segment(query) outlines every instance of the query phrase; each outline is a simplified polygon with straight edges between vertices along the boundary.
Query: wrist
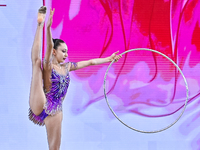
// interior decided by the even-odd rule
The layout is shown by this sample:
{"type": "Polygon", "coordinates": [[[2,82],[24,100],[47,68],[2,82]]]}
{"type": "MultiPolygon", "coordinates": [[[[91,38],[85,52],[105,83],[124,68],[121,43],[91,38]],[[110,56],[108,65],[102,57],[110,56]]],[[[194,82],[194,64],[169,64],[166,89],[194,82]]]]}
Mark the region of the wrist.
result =
{"type": "Polygon", "coordinates": [[[107,62],[112,62],[111,56],[110,56],[108,57],[107,58],[107,62]]]}
{"type": "Polygon", "coordinates": [[[47,27],[47,30],[51,30],[51,26],[49,24],[47,27]]]}
{"type": "Polygon", "coordinates": [[[38,27],[43,28],[44,27],[44,23],[38,23],[38,27]]]}

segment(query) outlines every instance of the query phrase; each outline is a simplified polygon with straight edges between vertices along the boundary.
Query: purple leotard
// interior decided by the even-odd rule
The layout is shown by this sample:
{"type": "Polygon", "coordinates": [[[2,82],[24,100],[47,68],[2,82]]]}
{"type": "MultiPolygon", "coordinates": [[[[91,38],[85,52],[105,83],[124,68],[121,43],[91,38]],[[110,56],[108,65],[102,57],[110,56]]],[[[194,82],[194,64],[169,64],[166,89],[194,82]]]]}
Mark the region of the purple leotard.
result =
{"type": "Polygon", "coordinates": [[[29,119],[35,123],[36,124],[42,126],[44,125],[44,119],[49,115],[54,115],[59,112],[62,111],[62,103],[67,92],[68,87],[70,82],[69,71],[68,66],[70,63],[70,68],[71,70],[75,70],[77,65],[76,63],[69,62],[65,64],[66,66],[66,75],[62,75],[55,71],[57,70],[53,69],[52,68],[51,78],[51,82],[52,82],[50,91],[45,93],[46,98],[47,100],[45,106],[44,104],[44,109],[39,116],[35,115],[29,107],[29,119]]]}

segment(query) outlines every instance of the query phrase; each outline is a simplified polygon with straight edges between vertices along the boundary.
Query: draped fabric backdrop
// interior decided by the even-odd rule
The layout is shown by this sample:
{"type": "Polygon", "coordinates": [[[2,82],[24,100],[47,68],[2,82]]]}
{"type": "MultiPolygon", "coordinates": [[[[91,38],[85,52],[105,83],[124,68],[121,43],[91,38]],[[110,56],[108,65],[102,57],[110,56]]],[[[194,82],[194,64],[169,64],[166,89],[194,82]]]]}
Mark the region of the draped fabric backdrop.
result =
{"type": "MultiPolygon", "coordinates": [[[[200,1],[196,0],[101,0],[46,0],[45,3],[48,9],[55,8],[52,29],[53,38],[59,38],[65,41],[68,47],[69,61],[76,62],[89,59],[107,57],[117,50],[121,53],[133,48],[147,48],[154,49],[168,56],[181,68],[189,84],[189,98],[188,105],[184,114],[176,124],[167,130],[156,134],[144,134],[133,131],[121,124],[113,115],[109,109],[104,98],[103,87],[104,76],[109,63],[97,66],[88,67],[70,73],[71,81],[68,92],[63,104],[63,116],[61,150],[78,150],[82,149],[89,150],[130,150],[134,149],[141,150],[195,150],[200,149],[199,107],[200,99],[200,22],[200,1]]],[[[36,126],[28,120],[28,103],[31,78],[31,47],[33,42],[37,24],[37,10],[44,2],[31,0],[26,1],[20,0],[16,1],[0,0],[0,46],[1,50],[0,59],[0,134],[0,150],[26,149],[30,150],[41,149],[48,149],[45,127],[36,126]]],[[[119,118],[132,127],[144,130],[157,130],[165,127],[175,121],[183,109],[186,98],[186,92],[184,80],[179,72],[170,61],[154,52],[138,51],[125,54],[118,62],[113,64],[109,71],[106,84],[108,100],[119,118]]]]}

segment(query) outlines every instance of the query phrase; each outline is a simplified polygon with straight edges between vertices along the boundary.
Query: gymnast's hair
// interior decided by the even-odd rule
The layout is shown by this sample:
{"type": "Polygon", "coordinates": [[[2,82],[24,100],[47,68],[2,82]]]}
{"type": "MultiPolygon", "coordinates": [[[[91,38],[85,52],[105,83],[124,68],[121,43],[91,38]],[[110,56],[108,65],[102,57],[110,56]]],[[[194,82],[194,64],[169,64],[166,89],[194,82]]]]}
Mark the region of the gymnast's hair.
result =
{"type": "Polygon", "coordinates": [[[57,50],[58,46],[60,46],[61,43],[65,43],[63,40],[59,39],[53,39],[54,47],[53,48],[57,50]]]}

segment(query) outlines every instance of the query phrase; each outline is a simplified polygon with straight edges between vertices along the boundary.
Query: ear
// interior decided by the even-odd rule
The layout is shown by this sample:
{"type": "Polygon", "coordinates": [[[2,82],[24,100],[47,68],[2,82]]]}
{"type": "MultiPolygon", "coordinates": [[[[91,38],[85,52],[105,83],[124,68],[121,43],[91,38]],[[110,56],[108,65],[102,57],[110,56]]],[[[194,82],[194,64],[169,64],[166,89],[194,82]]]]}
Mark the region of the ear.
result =
{"type": "Polygon", "coordinates": [[[54,56],[56,55],[56,51],[57,50],[53,49],[53,52],[52,52],[54,56]]]}

